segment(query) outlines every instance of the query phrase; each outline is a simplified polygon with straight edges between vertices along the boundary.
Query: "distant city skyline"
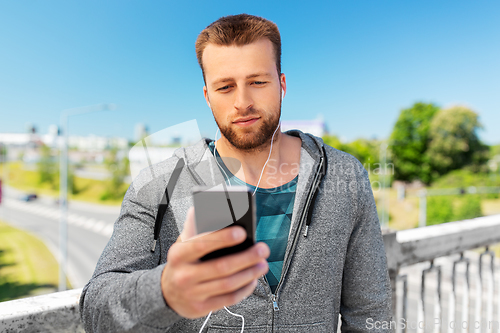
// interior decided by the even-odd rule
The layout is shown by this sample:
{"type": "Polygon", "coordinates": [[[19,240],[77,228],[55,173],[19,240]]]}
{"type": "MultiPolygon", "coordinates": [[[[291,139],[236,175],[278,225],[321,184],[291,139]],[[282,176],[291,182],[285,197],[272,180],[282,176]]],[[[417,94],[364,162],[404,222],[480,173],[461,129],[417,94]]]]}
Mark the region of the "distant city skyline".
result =
{"type": "MultiPolygon", "coordinates": [[[[142,123],[136,123],[134,127],[133,137],[121,136],[98,136],[92,133],[85,135],[78,135],[69,133],[69,145],[74,145],[79,142],[78,146],[83,149],[84,145],[88,145],[86,138],[91,139],[91,141],[99,141],[98,147],[107,146],[108,139],[119,139],[119,146],[122,147],[125,141],[138,143],[144,138],[155,141],[147,143],[157,145],[182,144],[190,144],[202,137],[198,125],[194,119],[153,133],[149,132],[149,125],[142,123]],[[195,133],[195,136],[187,133],[195,133]]],[[[60,132],[58,125],[54,124],[50,125],[47,132],[40,131],[34,123],[26,123],[24,132],[14,132],[0,133],[0,143],[11,144],[26,144],[30,139],[32,135],[36,135],[46,144],[50,146],[56,146],[57,137],[60,132]]],[[[281,120],[281,130],[284,132],[293,129],[297,129],[321,137],[328,134],[328,127],[320,114],[316,119],[308,120],[281,120]]]]}
{"type": "Polygon", "coordinates": [[[34,124],[40,132],[48,132],[50,124],[58,124],[61,110],[100,103],[117,103],[117,110],[76,116],[69,119],[69,135],[120,136],[134,141],[135,124],[144,123],[152,133],[196,118],[202,136],[214,137],[216,125],[203,97],[203,79],[195,56],[194,43],[200,31],[221,16],[244,12],[265,17],[277,23],[282,36],[282,67],[287,79],[287,93],[283,101],[282,120],[313,120],[321,113],[330,132],[348,142],[360,138],[388,138],[401,110],[419,101],[435,103],[444,108],[459,104],[468,106],[477,112],[484,127],[478,134],[486,144],[500,144],[500,81],[500,19],[500,1],[473,2],[468,0],[418,1],[373,1],[291,2],[285,4],[266,1],[255,1],[239,3],[175,2],[154,1],[140,2],[104,1],[70,2],[55,0],[50,2],[29,2],[3,1],[0,13],[0,40],[2,47],[0,54],[0,132],[23,132],[27,122],[34,124]]]}

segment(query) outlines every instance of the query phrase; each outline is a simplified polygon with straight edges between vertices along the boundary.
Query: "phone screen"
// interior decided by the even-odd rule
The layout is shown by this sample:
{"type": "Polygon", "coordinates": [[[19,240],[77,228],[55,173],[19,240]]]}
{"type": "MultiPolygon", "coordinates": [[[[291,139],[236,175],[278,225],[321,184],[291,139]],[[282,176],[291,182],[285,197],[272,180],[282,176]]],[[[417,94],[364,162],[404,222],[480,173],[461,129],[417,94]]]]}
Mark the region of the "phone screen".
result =
{"type": "Polygon", "coordinates": [[[225,255],[242,251],[255,244],[255,207],[254,198],[247,186],[233,186],[224,188],[220,185],[216,187],[197,187],[193,189],[193,196],[197,234],[216,231],[234,225],[240,225],[246,230],[247,236],[244,242],[232,247],[217,250],[201,258],[201,260],[206,260],[216,258],[225,255]]]}

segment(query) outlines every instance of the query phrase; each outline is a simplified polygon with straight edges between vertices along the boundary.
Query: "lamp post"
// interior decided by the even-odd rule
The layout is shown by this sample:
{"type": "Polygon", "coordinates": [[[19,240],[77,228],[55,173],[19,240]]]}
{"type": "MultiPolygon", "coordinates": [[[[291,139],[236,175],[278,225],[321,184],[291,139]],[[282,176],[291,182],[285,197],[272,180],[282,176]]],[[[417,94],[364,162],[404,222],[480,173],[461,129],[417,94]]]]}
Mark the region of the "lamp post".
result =
{"type": "Polygon", "coordinates": [[[63,110],[60,116],[60,129],[62,133],[60,145],[60,196],[59,200],[60,208],[59,239],[59,285],[58,290],[62,291],[66,290],[66,275],[67,257],[67,208],[68,186],[67,182],[68,168],[68,149],[67,145],[68,133],[68,118],[75,115],[100,111],[109,110],[114,110],[117,106],[114,104],[98,104],[89,106],[75,108],[63,110]]]}
{"type": "Polygon", "coordinates": [[[382,199],[380,217],[380,223],[382,228],[388,228],[389,222],[389,200],[387,190],[388,185],[387,168],[387,151],[388,145],[386,142],[382,142],[380,149],[380,161],[381,167],[380,165],[381,172],[378,174],[382,176],[380,180],[382,192],[381,195],[382,199]]]}

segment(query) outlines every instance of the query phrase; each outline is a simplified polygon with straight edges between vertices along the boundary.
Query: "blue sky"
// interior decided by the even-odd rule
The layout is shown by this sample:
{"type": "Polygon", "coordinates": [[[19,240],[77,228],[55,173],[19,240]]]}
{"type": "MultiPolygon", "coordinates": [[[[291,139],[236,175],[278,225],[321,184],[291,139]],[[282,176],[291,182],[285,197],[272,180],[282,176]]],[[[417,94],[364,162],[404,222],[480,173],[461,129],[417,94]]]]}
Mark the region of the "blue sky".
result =
{"type": "Polygon", "coordinates": [[[283,46],[282,70],[287,76],[287,95],[283,103],[282,120],[313,119],[322,114],[332,132],[347,140],[358,138],[388,137],[400,111],[418,101],[433,102],[443,107],[462,103],[477,111],[485,128],[479,135],[488,144],[500,144],[500,1],[410,1],[361,0],[284,2],[262,1],[228,2],[190,1],[32,1],[0,0],[0,132],[23,132],[27,122],[35,124],[41,133],[47,132],[49,125],[58,123],[61,110],[104,102],[119,104],[118,110],[72,117],[70,121],[70,134],[120,136],[133,139],[135,123],[145,123],[152,132],[196,118],[202,134],[213,137],[217,127],[202,95],[203,80],[194,52],[195,39],[202,29],[221,16],[244,12],[265,17],[277,23],[281,33],[283,46]]]}

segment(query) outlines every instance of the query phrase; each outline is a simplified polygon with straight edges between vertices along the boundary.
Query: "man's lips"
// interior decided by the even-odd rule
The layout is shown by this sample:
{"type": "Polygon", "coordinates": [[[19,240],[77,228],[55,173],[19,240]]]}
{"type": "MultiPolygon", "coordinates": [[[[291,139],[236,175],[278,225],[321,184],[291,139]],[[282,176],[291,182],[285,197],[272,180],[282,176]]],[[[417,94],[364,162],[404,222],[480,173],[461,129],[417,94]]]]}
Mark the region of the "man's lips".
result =
{"type": "Polygon", "coordinates": [[[233,123],[240,126],[248,126],[254,123],[261,118],[255,117],[245,117],[247,118],[242,118],[238,119],[235,121],[233,123]]]}

